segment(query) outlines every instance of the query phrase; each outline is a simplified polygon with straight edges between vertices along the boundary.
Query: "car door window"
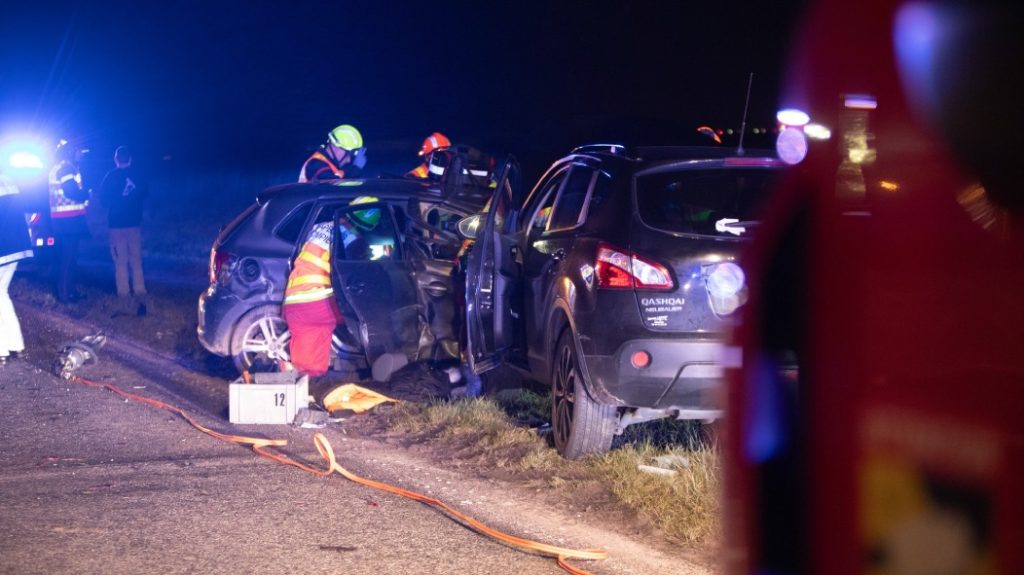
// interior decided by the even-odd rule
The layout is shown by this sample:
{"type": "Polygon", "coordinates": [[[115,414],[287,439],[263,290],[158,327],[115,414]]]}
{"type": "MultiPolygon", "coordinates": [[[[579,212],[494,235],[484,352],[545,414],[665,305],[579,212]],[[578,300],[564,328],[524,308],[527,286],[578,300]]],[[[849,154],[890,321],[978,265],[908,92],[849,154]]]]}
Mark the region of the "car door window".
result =
{"type": "Polygon", "coordinates": [[[279,224],[274,233],[276,236],[285,241],[293,244],[298,241],[300,234],[312,207],[312,203],[305,203],[300,206],[285,218],[283,222],[279,224]]]}
{"type": "Polygon", "coordinates": [[[420,227],[418,241],[422,244],[431,258],[449,260],[457,256],[462,240],[457,231],[457,224],[465,215],[447,207],[434,204],[422,204],[420,208],[422,221],[427,227],[420,227]]]}
{"type": "Polygon", "coordinates": [[[582,222],[583,209],[596,172],[588,167],[576,165],[572,168],[564,185],[560,191],[551,211],[550,221],[547,226],[548,231],[574,228],[582,222]]]}
{"type": "Polygon", "coordinates": [[[493,198],[493,204],[488,208],[494,210],[494,226],[496,230],[503,230],[508,216],[512,210],[512,191],[510,185],[505,185],[497,192],[493,198]]]}
{"type": "Polygon", "coordinates": [[[399,258],[399,237],[391,211],[385,204],[368,204],[344,209],[336,212],[335,223],[334,257],[340,261],[373,261],[399,258]]]}
{"type": "Polygon", "coordinates": [[[552,207],[558,194],[558,192],[564,182],[567,171],[563,170],[546,183],[531,200],[531,205],[526,207],[529,213],[528,224],[530,234],[538,233],[547,229],[550,218],[552,207]]]}

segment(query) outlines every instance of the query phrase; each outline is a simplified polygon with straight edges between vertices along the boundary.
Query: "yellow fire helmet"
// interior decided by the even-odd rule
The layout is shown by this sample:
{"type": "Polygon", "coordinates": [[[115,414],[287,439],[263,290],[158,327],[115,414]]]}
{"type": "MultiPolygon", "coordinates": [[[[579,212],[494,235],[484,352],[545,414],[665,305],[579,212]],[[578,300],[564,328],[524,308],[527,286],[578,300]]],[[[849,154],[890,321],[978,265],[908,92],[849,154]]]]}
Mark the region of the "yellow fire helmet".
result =
{"type": "Polygon", "coordinates": [[[331,144],[350,152],[363,148],[363,139],[360,132],[353,126],[347,124],[343,124],[335,128],[329,133],[328,138],[331,144]]]}

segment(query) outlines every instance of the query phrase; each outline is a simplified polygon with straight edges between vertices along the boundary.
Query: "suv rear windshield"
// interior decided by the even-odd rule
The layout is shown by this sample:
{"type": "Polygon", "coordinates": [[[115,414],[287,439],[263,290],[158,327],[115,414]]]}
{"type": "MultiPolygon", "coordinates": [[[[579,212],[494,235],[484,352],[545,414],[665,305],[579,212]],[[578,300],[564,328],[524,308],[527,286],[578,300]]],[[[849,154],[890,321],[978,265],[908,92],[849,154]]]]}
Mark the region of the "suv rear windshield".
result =
{"type": "Polygon", "coordinates": [[[653,174],[638,178],[636,197],[641,219],[647,226],[672,232],[734,237],[744,235],[743,227],[733,222],[751,222],[757,218],[763,201],[771,190],[779,174],[778,170],[754,169],[738,169],[734,167],[714,170],[691,170],[653,174]]]}

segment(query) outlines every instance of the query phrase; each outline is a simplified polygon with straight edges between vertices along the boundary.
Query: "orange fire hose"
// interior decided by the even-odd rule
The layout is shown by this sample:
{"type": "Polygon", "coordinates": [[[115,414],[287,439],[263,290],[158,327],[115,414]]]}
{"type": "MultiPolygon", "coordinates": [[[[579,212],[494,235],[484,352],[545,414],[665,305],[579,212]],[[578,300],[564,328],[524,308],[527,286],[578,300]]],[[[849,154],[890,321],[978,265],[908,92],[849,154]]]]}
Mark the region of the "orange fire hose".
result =
{"type": "Polygon", "coordinates": [[[105,388],[123,397],[178,414],[197,429],[220,440],[251,446],[257,454],[282,464],[292,466],[321,477],[337,473],[354,482],[376,489],[411,499],[440,509],[451,518],[480,533],[519,549],[555,557],[560,568],[573,575],[591,575],[586,571],[570,565],[567,559],[580,559],[595,560],[607,558],[607,551],[600,549],[578,550],[551,545],[507,534],[482,523],[435,498],[387,484],[360,477],[344,468],[338,463],[333,449],[326,436],[319,432],[314,435],[314,445],[327,464],[327,469],[319,469],[294,460],[283,453],[278,453],[265,449],[287,445],[287,439],[270,439],[220,433],[202,425],[182,409],[162,401],[123,391],[112,384],[95,382],[73,375],[71,380],[90,387],[105,388]]]}

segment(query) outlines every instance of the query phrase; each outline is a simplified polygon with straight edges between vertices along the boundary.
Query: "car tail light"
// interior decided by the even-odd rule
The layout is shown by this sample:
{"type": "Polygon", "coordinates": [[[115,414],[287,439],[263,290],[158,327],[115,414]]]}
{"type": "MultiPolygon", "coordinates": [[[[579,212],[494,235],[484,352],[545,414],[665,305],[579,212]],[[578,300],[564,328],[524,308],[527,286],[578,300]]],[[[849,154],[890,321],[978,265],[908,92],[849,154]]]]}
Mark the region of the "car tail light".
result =
{"type": "Polygon", "coordinates": [[[718,315],[730,315],[746,301],[746,294],[745,275],[741,267],[731,261],[707,265],[704,269],[705,283],[712,309],[718,315]]]}
{"type": "Polygon", "coordinates": [[[597,286],[603,288],[632,288],[633,284],[629,256],[624,252],[605,244],[599,244],[596,264],[597,286]]]}
{"type": "Polygon", "coordinates": [[[209,270],[209,279],[211,283],[217,282],[221,278],[226,281],[227,264],[233,255],[228,252],[219,250],[216,247],[211,250],[209,270]],[[223,270],[224,276],[221,275],[223,270]]]}
{"type": "Polygon", "coordinates": [[[662,265],[635,254],[608,244],[600,243],[598,247],[596,263],[597,277],[597,286],[602,288],[619,289],[637,288],[642,289],[671,289],[675,285],[669,270],[662,265]]]}

